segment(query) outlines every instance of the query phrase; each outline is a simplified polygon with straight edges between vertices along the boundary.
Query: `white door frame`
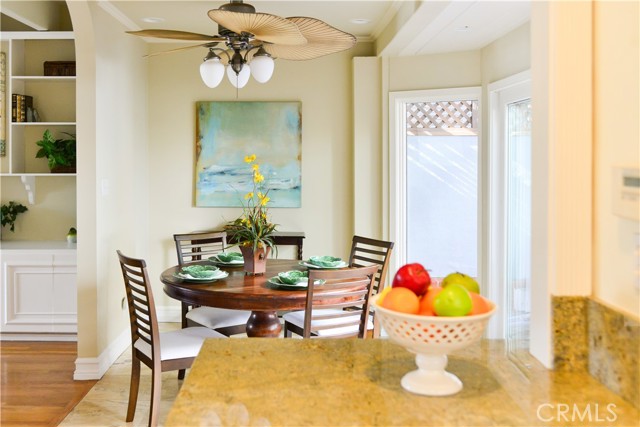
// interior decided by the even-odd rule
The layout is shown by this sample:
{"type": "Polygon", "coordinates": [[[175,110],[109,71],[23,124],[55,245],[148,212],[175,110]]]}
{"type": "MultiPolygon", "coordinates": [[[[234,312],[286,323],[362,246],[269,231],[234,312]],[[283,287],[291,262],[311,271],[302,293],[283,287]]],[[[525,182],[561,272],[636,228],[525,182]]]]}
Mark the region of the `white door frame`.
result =
{"type": "MultiPolygon", "coordinates": [[[[488,223],[488,241],[486,247],[487,255],[486,260],[487,264],[486,279],[489,284],[487,296],[500,307],[506,307],[505,279],[506,263],[506,202],[505,198],[506,190],[506,142],[505,137],[507,124],[505,120],[505,104],[531,97],[531,72],[528,70],[495,82],[488,85],[488,107],[489,115],[488,138],[488,209],[487,213],[488,223]]],[[[496,312],[487,329],[487,337],[495,339],[505,339],[505,309],[496,312]]]]}

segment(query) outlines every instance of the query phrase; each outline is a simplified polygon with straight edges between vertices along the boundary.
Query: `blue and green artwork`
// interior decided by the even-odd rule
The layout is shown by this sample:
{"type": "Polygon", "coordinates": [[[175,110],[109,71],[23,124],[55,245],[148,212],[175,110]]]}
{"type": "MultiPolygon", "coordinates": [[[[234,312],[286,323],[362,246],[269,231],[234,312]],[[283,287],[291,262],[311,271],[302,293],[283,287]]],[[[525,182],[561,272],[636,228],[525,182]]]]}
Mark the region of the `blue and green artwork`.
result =
{"type": "Polygon", "coordinates": [[[253,189],[252,168],[244,162],[245,156],[255,155],[261,171],[265,178],[265,185],[270,198],[269,207],[301,207],[301,106],[300,102],[196,102],[197,122],[195,180],[195,202],[197,207],[242,207],[244,200],[244,195],[253,189]]]}

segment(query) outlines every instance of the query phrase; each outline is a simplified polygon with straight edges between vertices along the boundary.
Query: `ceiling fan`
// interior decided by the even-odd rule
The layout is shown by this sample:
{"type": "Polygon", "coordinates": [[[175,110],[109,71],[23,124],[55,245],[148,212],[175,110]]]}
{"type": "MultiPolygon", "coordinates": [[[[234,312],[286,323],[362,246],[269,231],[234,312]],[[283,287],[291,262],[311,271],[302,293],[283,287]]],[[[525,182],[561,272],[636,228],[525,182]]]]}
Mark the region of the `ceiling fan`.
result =
{"type": "Polygon", "coordinates": [[[309,60],[348,49],[356,44],[355,36],[337,29],[318,19],[306,17],[293,17],[285,18],[265,13],[257,13],[254,6],[239,0],[232,1],[208,12],[208,17],[218,24],[218,35],[207,35],[183,31],[156,29],[127,32],[137,36],[199,42],[203,43],[162,52],[157,54],[169,53],[199,47],[207,47],[209,51],[200,67],[201,76],[206,85],[213,88],[219,85],[224,75],[226,65],[227,75],[232,84],[238,88],[244,88],[251,74],[259,82],[264,83],[271,78],[274,68],[274,59],[301,60],[309,60]],[[226,48],[217,47],[222,43],[226,48]],[[215,52],[222,53],[222,57],[215,52]]]}

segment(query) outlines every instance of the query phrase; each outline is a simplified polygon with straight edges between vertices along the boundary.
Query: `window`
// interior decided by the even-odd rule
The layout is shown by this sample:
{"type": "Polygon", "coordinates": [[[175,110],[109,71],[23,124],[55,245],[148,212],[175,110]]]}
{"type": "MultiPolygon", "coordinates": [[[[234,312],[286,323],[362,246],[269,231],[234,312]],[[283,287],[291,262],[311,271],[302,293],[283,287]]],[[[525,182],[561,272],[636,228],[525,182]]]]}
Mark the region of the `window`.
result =
{"type": "Polygon", "coordinates": [[[430,270],[433,278],[442,278],[455,270],[473,276],[477,276],[477,217],[478,140],[473,111],[477,109],[477,100],[449,101],[407,103],[407,153],[407,196],[406,200],[407,226],[407,262],[418,261],[430,270]]]}

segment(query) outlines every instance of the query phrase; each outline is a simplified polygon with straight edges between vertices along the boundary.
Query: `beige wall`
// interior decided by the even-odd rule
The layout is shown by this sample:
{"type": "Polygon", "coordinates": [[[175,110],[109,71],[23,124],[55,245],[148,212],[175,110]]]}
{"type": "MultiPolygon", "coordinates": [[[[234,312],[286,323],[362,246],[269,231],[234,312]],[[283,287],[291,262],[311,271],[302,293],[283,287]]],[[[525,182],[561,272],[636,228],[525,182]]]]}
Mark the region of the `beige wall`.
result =
{"type": "Polygon", "coordinates": [[[382,135],[383,123],[381,103],[382,94],[380,90],[381,80],[381,60],[377,57],[360,57],[354,59],[353,79],[354,83],[353,98],[355,102],[353,114],[354,131],[353,138],[353,172],[354,178],[353,203],[353,222],[354,234],[379,239],[384,239],[381,213],[383,209],[382,203],[383,171],[382,135]]]}
{"type": "Polygon", "coordinates": [[[477,86],[481,85],[482,55],[480,50],[460,52],[417,56],[393,57],[389,59],[388,92],[428,89],[449,88],[477,86]]]}
{"type": "MultiPolygon", "coordinates": [[[[194,208],[193,191],[195,140],[195,102],[203,101],[301,101],[302,108],[302,208],[271,208],[272,220],[284,231],[304,231],[306,235],[304,246],[304,255],[331,254],[347,257],[353,231],[353,183],[352,56],[369,54],[373,47],[366,43],[357,45],[355,49],[309,61],[277,61],[274,75],[268,83],[262,85],[252,80],[237,93],[226,79],[215,89],[208,89],[200,80],[198,68],[206,51],[199,49],[149,58],[149,120],[147,124],[149,132],[149,263],[154,278],[163,270],[177,262],[171,234],[181,232],[218,228],[239,215],[240,208],[194,208]]],[[[177,307],[177,303],[163,294],[160,284],[155,285],[157,304],[177,307]]],[[[175,48],[172,44],[151,44],[150,49],[155,52],[175,48]]],[[[251,118],[247,116],[247,126],[251,126],[251,118]]]]}
{"type": "Polygon", "coordinates": [[[481,50],[482,76],[483,86],[516,74],[530,68],[531,60],[530,56],[531,52],[530,23],[528,22],[485,47],[481,50]]]}
{"type": "Polygon", "coordinates": [[[26,190],[19,177],[10,177],[4,176],[1,182],[1,199],[3,204],[13,201],[20,203],[27,207],[28,211],[18,215],[15,225],[15,231],[11,232],[8,226],[2,228],[2,241],[17,240],[65,240],[67,233],[71,227],[76,227],[76,178],[67,176],[49,177],[36,177],[36,194],[34,206],[28,203],[26,190]]]}
{"type": "Polygon", "coordinates": [[[593,9],[593,56],[594,60],[593,75],[593,138],[594,160],[594,284],[593,295],[608,305],[631,314],[636,318],[640,317],[640,291],[638,287],[638,257],[637,248],[640,230],[639,222],[615,216],[613,212],[613,167],[640,167],[640,98],[639,75],[640,36],[639,27],[640,6],[638,2],[595,2],[593,9]]]}
{"type": "Polygon", "coordinates": [[[78,141],[92,141],[78,147],[78,221],[79,225],[78,256],[78,353],[79,359],[96,357],[108,353],[108,347],[124,332],[128,332],[128,314],[121,307],[124,289],[115,251],[119,249],[132,256],[147,256],[148,205],[147,136],[146,122],[147,110],[147,65],[142,58],[147,46],[141,41],[124,33],[125,29],[95,3],[70,2],[69,6],[77,38],[76,50],[78,65],[77,91],[78,141]]]}

